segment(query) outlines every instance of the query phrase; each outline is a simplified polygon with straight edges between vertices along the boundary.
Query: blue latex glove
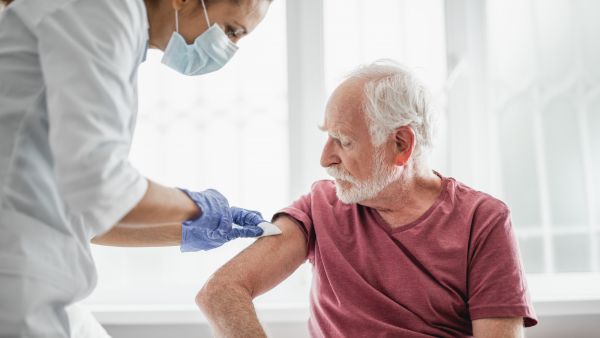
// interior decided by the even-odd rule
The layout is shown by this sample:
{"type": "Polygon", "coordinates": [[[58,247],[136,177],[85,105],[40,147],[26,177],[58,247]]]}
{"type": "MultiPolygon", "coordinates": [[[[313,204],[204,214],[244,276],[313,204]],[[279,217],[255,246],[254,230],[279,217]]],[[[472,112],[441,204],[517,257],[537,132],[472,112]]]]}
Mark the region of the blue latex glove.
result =
{"type": "Polygon", "coordinates": [[[239,208],[230,208],[227,199],[217,191],[213,189],[209,189],[202,192],[191,192],[184,189],[180,189],[191,198],[202,211],[202,215],[199,218],[182,223],[182,238],[180,248],[182,252],[196,251],[201,250],[209,250],[218,247],[231,240],[242,237],[257,237],[263,234],[263,229],[257,226],[263,220],[260,213],[239,208]],[[234,222],[241,227],[233,227],[234,222]]]}

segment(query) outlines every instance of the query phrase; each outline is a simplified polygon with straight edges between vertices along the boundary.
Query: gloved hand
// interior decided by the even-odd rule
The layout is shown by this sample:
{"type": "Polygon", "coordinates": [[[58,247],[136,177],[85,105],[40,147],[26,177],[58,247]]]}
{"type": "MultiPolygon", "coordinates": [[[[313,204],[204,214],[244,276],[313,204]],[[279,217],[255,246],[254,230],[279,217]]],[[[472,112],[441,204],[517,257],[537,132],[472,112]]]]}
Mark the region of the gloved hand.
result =
{"type": "Polygon", "coordinates": [[[263,234],[263,229],[257,226],[263,220],[261,215],[257,212],[234,207],[230,208],[227,199],[217,191],[213,189],[209,189],[202,192],[191,192],[184,189],[180,189],[191,198],[202,211],[202,215],[199,218],[182,223],[182,237],[180,249],[183,252],[203,250],[209,250],[218,247],[231,240],[242,237],[257,237],[263,234]],[[240,226],[234,228],[233,223],[240,226]]]}

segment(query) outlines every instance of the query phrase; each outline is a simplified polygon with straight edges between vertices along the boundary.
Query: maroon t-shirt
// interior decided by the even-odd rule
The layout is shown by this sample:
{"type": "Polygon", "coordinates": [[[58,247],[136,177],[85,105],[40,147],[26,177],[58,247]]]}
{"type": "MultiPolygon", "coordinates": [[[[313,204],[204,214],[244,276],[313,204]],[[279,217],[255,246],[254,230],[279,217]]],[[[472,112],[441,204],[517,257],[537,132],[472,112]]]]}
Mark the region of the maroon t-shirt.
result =
{"type": "Polygon", "coordinates": [[[529,298],[516,240],[513,231],[507,206],[489,195],[472,189],[450,178],[443,178],[443,191],[433,205],[414,222],[391,228],[374,209],[355,204],[343,204],[336,196],[334,183],[330,181],[317,181],[309,193],[278,213],[289,215],[298,221],[308,241],[308,258],[313,266],[309,328],[312,337],[463,337],[472,335],[471,320],[495,317],[524,317],[525,326],[536,325],[537,319],[529,298]]]}

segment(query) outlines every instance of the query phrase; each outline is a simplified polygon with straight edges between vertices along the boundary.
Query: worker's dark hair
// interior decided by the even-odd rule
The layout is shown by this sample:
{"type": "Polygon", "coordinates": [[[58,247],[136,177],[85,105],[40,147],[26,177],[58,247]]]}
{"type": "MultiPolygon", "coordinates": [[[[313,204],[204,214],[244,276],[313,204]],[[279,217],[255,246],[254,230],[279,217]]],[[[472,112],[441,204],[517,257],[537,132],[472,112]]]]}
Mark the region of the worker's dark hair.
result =
{"type": "Polygon", "coordinates": [[[0,0],[0,3],[4,5],[5,6],[9,5],[13,0],[0,0]]]}

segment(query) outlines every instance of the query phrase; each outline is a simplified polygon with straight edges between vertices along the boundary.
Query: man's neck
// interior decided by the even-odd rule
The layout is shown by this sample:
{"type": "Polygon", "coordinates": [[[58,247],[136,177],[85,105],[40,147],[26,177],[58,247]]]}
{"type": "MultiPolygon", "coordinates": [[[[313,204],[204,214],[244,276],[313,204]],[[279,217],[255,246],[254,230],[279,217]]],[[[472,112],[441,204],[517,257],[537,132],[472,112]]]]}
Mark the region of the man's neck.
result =
{"type": "Polygon", "coordinates": [[[442,179],[431,170],[411,170],[412,172],[405,172],[398,180],[391,184],[382,191],[374,198],[370,200],[362,202],[359,204],[375,209],[392,228],[398,227],[416,220],[428,210],[435,202],[439,196],[442,190],[442,179]]]}

